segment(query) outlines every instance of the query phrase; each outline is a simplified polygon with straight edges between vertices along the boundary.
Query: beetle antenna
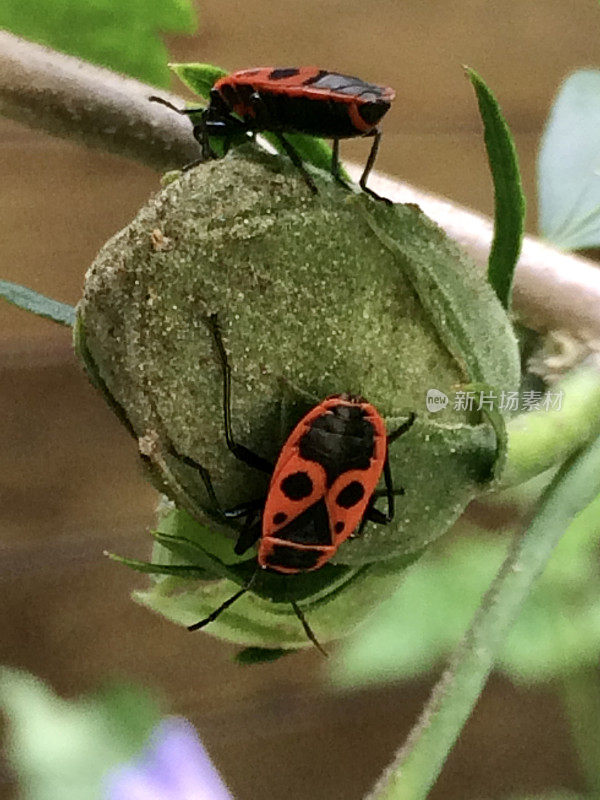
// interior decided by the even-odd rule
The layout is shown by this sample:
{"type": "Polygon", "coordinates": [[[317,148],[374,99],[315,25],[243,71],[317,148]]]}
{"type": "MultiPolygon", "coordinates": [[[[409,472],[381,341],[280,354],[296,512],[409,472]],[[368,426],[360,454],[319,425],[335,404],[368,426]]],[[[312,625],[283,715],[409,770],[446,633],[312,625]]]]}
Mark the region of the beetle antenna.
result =
{"type": "Polygon", "coordinates": [[[296,615],[300,621],[308,638],[316,648],[324,657],[328,658],[328,654],[321,645],[309,625],[303,613],[295,601],[290,601],[296,615]]]}
{"type": "Polygon", "coordinates": [[[171,110],[179,114],[187,115],[204,112],[202,111],[206,110],[202,107],[190,108],[179,108],[169,101],[165,99],[158,96],[152,96],[148,97],[149,101],[161,104],[165,106],[171,110]]]}
{"type": "Polygon", "coordinates": [[[229,607],[250,589],[258,573],[257,569],[244,587],[222,603],[221,605],[205,618],[187,627],[188,631],[195,631],[200,629],[212,622],[225,610],[229,607]]]}

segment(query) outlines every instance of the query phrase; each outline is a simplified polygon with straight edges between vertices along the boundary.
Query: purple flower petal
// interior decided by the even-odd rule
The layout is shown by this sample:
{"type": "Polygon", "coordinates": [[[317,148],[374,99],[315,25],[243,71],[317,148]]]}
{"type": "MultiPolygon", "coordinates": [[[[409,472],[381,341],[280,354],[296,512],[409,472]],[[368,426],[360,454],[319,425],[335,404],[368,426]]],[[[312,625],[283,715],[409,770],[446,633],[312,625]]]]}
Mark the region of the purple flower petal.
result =
{"type": "Polygon", "coordinates": [[[137,761],[112,773],[108,782],[107,800],[232,800],[231,796],[201,743],[192,725],[182,718],[171,718],[161,722],[153,732],[147,749],[137,761]]]}

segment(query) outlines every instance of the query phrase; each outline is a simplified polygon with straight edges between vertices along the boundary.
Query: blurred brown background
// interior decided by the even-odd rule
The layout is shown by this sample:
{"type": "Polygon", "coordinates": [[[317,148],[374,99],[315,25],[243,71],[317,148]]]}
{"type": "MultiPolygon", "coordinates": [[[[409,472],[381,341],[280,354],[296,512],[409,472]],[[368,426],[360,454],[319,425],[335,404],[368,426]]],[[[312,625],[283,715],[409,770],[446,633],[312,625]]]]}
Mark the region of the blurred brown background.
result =
{"type": "MultiPolygon", "coordinates": [[[[307,652],[268,666],[242,669],[230,663],[234,649],[205,635],[193,636],[133,605],[127,595],[140,578],[102,558],[105,547],[144,559],[156,496],[141,477],[133,444],[85,380],[73,358],[67,331],[2,304],[0,308],[0,481],[2,613],[0,639],[0,662],[29,669],[67,695],[84,691],[108,676],[132,678],[162,691],[171,708],[192,718],[239,799],[359,798],[393,754],[427,694],[429,681],[338,696],[326,694],[323,664],[315,653],[307,652]]],[[[198,35],[168,41],[172,60],[210,61],[230,69],[261,65],[316,64],[396,87],[397,99],[384,124],[384,137],[378,168],[486,212],[492,211],[492,195],[474,97],[460,64],[474,66],[494,90],[516,137],[529,205],[528,230],[535,231],[535,151],[548,109],[560,81],[574,68],[600,65],[600,9],[597,0],[455,0],[343,0],[245,0],[202,0],[198,35]]],[[[148,169],[0,121],[2,276],[75,304],[85,271],[101,244],[126,223],[158,184],[158,176],[148,169]]],[[[493,678],[433,794],[434,799],[498,798],[513,792],[579,785],[563,722],[550,690],[525,692],[493,678]]],[[[345,157],[365,159],[369,144],[361,141],[342,144],[345,157]]],[[[0,798],[12,797],[9,775],[0,775],[0,798]]]]}

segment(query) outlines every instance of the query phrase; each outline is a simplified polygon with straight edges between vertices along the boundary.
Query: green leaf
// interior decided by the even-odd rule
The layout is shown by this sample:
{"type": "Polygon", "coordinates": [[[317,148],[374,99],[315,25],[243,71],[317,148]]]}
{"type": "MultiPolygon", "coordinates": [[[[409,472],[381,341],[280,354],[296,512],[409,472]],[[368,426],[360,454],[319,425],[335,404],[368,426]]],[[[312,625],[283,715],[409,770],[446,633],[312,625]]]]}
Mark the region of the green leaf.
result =
{"type": "Polygon", "coordinates": [[[185,0],[152,0],[142,3],[120,3],[116,0],[41,0],[9,0],[3,4],[0,13],[0,24],[18,34],[58,49],[162,86],[168,85],[167,53],[164,45],[157,36],[157,32],[192,32],[195,27],[195,16],[190,3],[185,0]]]}
{"type": "MultiPolygon", "coordinates": [[[[331,662],[333,684],[345,687],[410,678],[435,668],[450,655],[506,554],[508,543],[490,538],[478,529],[470,530],[463,522],[462,531],[470,535],[429,552],[407,575],[400,589],[373,617],[369,623],[340,647],[331,662]]],[[[529,684],[563,678],[581,667],[592,667],[600,658],[600,570],[596,564],[595,554],[600,536],[600,496],[575,518],[556,548],[542,576],[533,589],[508,636],[498,660],[498,667],[514,681],[529,684]]]]}
{"type": "Polygon", "coordinates": [[[196,16],[190,0],[59,0],[4,0],[0,5],[0,27],[14,33],[58,50],[147,81],[157,86],[168,86],[167,50],[159,35],[163,33],[192,33],[196,27],[196,16]]]}
{"type": "Polygon", "coordinates": [[[147,574],[162,575],[172,575],[186,579],[206,579],[211,574],[200,568],[189,565],[152,563],[124,557],[108,552],[104,552],[111,560],[129,567],[133,570],[147,574]]]}
{"type": "Polygon", "coordinates": [[[75,307],[52,299],[21,285],[2,280],[0,280],[0,296],[18,307],[62,325],[72,327],[75,323],[75,307]]]}
{"type": "Polygon", "coordinates": [[[3,668],[0,672],[0,707],[9,719],[7,748],[9,763],[19,780],[19,800],[104,800],[103,784],[106,772],[138,755],[159,719],[159,711],[155,702],[146,691],[132,686],[112,686],[76,701],[62,700],[33,675],[3,668]]]}
{"type": "Polygon", "coordinates": [[[226,565],[242,563],[253,557],[254,550],[241,556],[234,552],[236,538],[232,535],[227,536],[197,522],[184,510],[173,508],[162,517],[158,526],[158,531],[163,534],[182,538],[200,547],[226,565]]]}
{"type": "Polygon", "coordinates": [[[488,278],[505,309],[510,307],[513,278],[521,247],[523,234],[525,210],[525,200],[522,189],[516,150],[510,131],[503,117],[496,99],[481,77],[472,69],[466,67],[466,71],[476,93],[480,112],[484,126],[484,137],[494,186],[495,202],[494,236],[488,264],[488,278]]]}
{"type": "Polygon", "coordinates": [[[169,67],[192,92],[207,100],[209,99],[211,89],[216,81],[228,74],[226,70],[214,65],[203,63],[195,63],[170,63],[169,67]]]}
{"type": "Polygon", "coordinates": [[[587,69],[575,72],[562,84],[549,116],[540,147],[538,163],[539,221],[541,235],[556,245],[567,250],[600,246],[600,151],[598,147],[598,131],[600,127],[600,71],[587,69]]]}
{"type": "MultiPolygon", "coordinates": [[[[311,646],[290,602],[284,598],[284,591],[298,594],[305,580],[323,581],[319,591],[313,590],[300,605],[317,637],[322,643],[341,638],[367,616],[371,608],[383,597],[387,597],[403,580],[405,568],[416,559],[416,555],[393,559],[354,571],[328,565],[311,573],[289,576],[259,572],[256,579],[279,579],[277,600],[259,595],[255,586],[206,628],[206,632],[241,645],[261,648],[294,650],[311,646]],[[340,576],[336,584],[329,576],[327,583],[321,573],[328,572],[327,567],[340,576]]],[[[162,577],[147,591],[134,593],[135,600],[179,624],[190,625],[207,616],[239,588],[239,583],[228,581],[216,581],[199,583],[195,586],[174,577],[162,577]]],[[[271,596],[276,593],[271,587],[271,596]]]]}
{"type": "Polygon", "coordinates": [[[488,539],[458,539],[450,547],[446,546],[425,554],[420,563],[408,572],[400,588],[371,618],[358,632],[340,645],[330,661],[331,679],[336,686],[347,687],[367,685],[412,678],[434,669],[447,657],[458,642],[476,607],[501,563],[506,551],[506,544],[488,539]]]}
{"type": "Polygon", "coordinates": [[[582,667],[594,668],[600,657],[600,573],[596,561],[596,552],[600,534],[600,496],[598,496],[571,524],[556,548],[542,577],[535,586],[510,632],[499,659],[499,666],[513,681],[527,684],[564,678],[582,667]]]}
{"type": "Polygon", "coordinates": [[[176,555],[191,564],[207,571],[214,576],[226,578],[243,586],[246,580],[224,565],[221,561],[210,554],[197,544],[185,538],[163,534],[159,530],[152,533],[156,541],[176,555]]]}

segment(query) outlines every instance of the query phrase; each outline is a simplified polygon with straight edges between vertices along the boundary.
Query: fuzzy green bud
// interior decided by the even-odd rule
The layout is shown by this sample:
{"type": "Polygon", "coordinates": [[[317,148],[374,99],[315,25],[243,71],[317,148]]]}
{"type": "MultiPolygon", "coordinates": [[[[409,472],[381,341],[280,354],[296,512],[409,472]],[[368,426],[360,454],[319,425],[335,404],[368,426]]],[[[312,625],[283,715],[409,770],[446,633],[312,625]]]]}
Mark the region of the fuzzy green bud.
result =
{"type": "MultiPolygon", "coordinates": [[[[323,641],[338,636],[357,622],[400,581],[400,568],[450,527],[469,501],[488,485],[498,453],[495,431],[482,416],[446,407],[443,412],[428,412],[424,398],[431,388],[449,395],[457,385],[478,382],[510,391],[519,383],[518,349],[508,319],[481,271],[415,206],[390,207],[344,189],[318,172],[319,195],[313,196],[295,170],[281,158],[259,153],[249,146],[183,174],[152,198],[129,225],[104,246],[88,273],[79,313],[79,348],[93,377],[134,431],[157,486],[178,506],[188,525],[197,526],[199,542],[224,564],[237,565],[231,546],[240,527],[223,521],[193,458],[210,478],[219,505],[225,509],[266,494],[268,477],[236,459],[225,444],[221,368],[207,319],[217,313],[232,372],[232,424],[235,440],[274,463],[291,429],[308,409],[329,395],[345,392],[363,396],[378,409],[391,431],[414,411],[416,423],[389,448],[395,487],[404,487],[405,495],[397,498],[395,519],[386,527],[368,523],[361,537],[344,541],[333,560],[331,581],[320,578],[315,592],[301,591],[302,606],[323,641]]],[[[263,575],[256,593],[243,599],[208,629],[236,641],[257,646],[292,647],[304,644],[304,635],[286,600],[309,576],[263,575]]],[[[141,600],[186,625],[207,614],[236,588],[230,581],[193,582],[161,575],[141,600]]]]}

